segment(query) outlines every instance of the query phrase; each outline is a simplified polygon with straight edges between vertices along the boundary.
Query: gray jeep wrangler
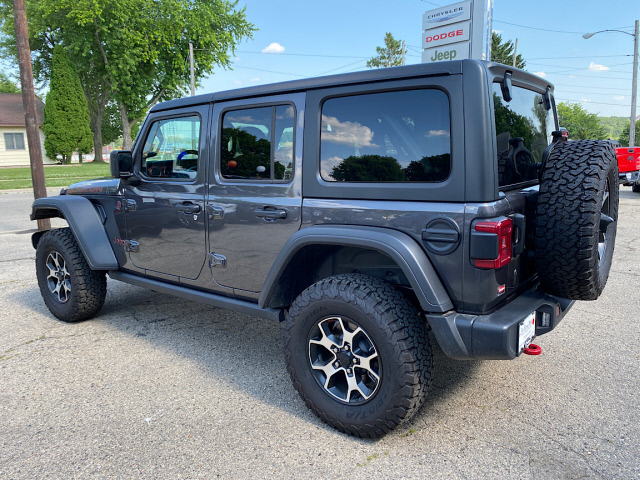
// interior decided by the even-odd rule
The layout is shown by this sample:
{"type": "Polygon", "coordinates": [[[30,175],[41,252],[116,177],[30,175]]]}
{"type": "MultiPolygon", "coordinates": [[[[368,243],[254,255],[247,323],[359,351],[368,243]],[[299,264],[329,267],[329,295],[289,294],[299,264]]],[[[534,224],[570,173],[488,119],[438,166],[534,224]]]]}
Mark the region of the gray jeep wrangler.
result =
{"type": "Polygon", "coordinates": [[[153,106],[131,150],[111,153],[111,178],[78,183],[63,190],[60,195],[34,201],[31,220],[62,216],[70,227],[33,234],[38,282],[46,305],[59,320],[73,322],[96,316],[105,301],[106,277],[211,305],[284,322],[284,352],[292,382],[309,409],[339,431],[362,437],[379,437],[413,415],[425,401],[432,376],[432,337],[446,355],[456,359],[513,359],[524,353],[540,353],[530,340],[553,330],[576,300],[595,300],[602,293],[611,266],[618,212],[618,171],[615,153],[607,141],[566,141],[558,125],[552,86],[542,78],[498,64],[466,60],[385,69],[281,83],[174,100],[153,106]]]}

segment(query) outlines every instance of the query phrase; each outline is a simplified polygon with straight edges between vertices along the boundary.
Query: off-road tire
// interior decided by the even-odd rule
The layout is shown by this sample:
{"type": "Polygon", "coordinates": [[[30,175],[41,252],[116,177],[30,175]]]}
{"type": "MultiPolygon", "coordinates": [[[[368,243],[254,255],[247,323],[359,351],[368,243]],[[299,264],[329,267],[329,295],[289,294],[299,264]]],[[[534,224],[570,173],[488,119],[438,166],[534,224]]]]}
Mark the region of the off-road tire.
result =
{"type": "Polygon", "coordinates": [[[640,184],[634,184],[632,187],[632,191],[635,193],[640,193],[640,184]]]}
{"type": "Polygon", "coordinates": [[[47,231],[39,240],[36,251],[36,273],[41,294],[48,308],[55,317],[65,322],[76,322],[88,319],[97,314],[104,304],[106,293],[106,276],[104,271],[91,270],[70,228],[60,228],[47,231]],[[60,295],[52,292],[48,278],[51,272],[46,263],[57,254],[62,258],[68,272],[68,282],[70,289],[65,301],[60,300],[60,295]]]}
{"type": "Polygon", "coordinates": [[[540,184],[536,218],[535,243],[536,265],[541,283],[546,292],[564,298],[578,300],[595,300],[601,294],[609,275],[616,236],[619,192],[618,185],[618,169],[615,152],[608,142],[589,140],[581,140],[559,143],[552,151],[547,161],[540,184]],[[601,226],[605,213],[614,220],[606,229],[606,236],[602,237],[601,226]],[[606,237],[604,253],[599,255],[598,247],[606,237]],[[608,201],[605,192],[608,188],[608,201]]]}
{"type": "Polygon", "coordinates": [[[360,274],[341,274],[319,281],[302,292],[291,306],[285,323],[284,346],[287,368],[294,386],[307,406],[323,421],[342,432],[362,438],[374,438],[384,435],[412,416],[424,402],[431,381],[432,363],[432,352],[427,337],[426,324],[410,301],[398,290],[378,279],[360,274]],[[366,402],[355,405],[342,402],[332,397],[314,375],[311,366],[309,345],[313,329],[334,316],[353,320],[364,330],[376,348],[381,362],[380,379],[376,390],[366,402]]]}

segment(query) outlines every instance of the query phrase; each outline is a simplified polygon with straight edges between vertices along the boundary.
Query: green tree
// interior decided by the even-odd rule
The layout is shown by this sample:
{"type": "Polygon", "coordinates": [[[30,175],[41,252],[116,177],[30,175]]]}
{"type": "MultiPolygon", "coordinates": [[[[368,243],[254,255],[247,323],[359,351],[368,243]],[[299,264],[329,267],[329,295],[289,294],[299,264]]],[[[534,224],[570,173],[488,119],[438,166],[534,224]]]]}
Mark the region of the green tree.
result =
{"type": "Polygon", "coordinates": [[[10,79],[6,74],[0,72],[0,93],[17,94],[21,93],[21,89],[14,83],[10,79]]]}
{"type": "MultiPolygon", "coordinates": [[[[189,83],[189,72],[187,68],[188,42],[194,43],[196,81],[212,73],[215,66],[230,67],[233,50],[239,41],[251,35],[256,28],[246,20],[245,9],[237,9],[237,1],[219,0],[99,0],[90,2],[73,0],[27,0],[31,47],[35,51],[34,70],[41,81],[49,77],[53,46],[59,44],[64,46],[77,66],[91,114],[91,122],[94,132],[94,145],[102,144],[102,117],[109,102],[115,102],[120,113],[125,149],[131,146],[131,129],[155,102],[183,96],[189,83]]],[[[12,54],[16,50],[12,32],[11,0],[0,0],[0,23],[4,35],[1,54],[12,54]]]]}
{"type": "Polygon", "coordinates": [[[383,68],[403,65],[402,64],[402,57],[403,53],[402,48],[402,41],[398,40],[395,40],[391,33],[387,32],[384,39],[385,47],[376,47],[377,56],[373,57],[367,61],[367,68],[383,68]]]}
{"type": "Polygon", "coordinates": [[[579,103],[561,102],[557,106],[559,125],[568,130],[569,138],[573,140],[590,139],[602,140],[607,138],[607,132],[599,121],[597,115],[587,112],[579,103]]]}
{"type": "MultiPolygon", "coordinates": [[[[630,122],[627,118],[625,127],[624,126],[619,138],[620,145],[623,147],[629,147],[630,127],[630,122]]],[[[637,146],[640,139],[640,121],[636,121],[635,126],[635,146],[637,146]]]]}
{"type": "Polygon", "coordinates": [[[621,134],[624,129],[625,125],[629,125],[629,117],[617,117],[613,116],[611,117],[598,117],[599,121],[604,128],[607,134],[607,138],[615,139],[616,140],[620,138],[621,134]]]}
{"type": "MultiPolygon", "coordinates": [[[[491,61],[511,66],[513,65],[513,55],[515,47],[511,40],[507,40],[503,42],[502,37],[499,33],[492,32],[491,53],[491,61]]],[[[517,54],[516,61],[516,68],[522,69],[525,67],[526,63],[521,54],[517,54]]]]}
{"type": "Polygon", "coordinates": [[[87,105],[77,72],[62,46],[55,46],[52,61],[52,73],[50,83],[50,89],[45,101],[43,130],[45,137],[44,144],[48,157],[55,159],[59,154],[62,158],[62,163],[69,163],[73,152],[77,150],[81,153],[90,153],[92,146],[92,133],[90,129],[87,105]]]}
{"type": "Polygon", "coordinates": [[[364,155],[360,156],[351,156],[346,158],[337,166],[332,169],[331,176],[337,181],[362,182],[391,181],[405,181],[406,179],[404,171],[398,161],[394,158],[389,156],[371,155],[364,155]]]}

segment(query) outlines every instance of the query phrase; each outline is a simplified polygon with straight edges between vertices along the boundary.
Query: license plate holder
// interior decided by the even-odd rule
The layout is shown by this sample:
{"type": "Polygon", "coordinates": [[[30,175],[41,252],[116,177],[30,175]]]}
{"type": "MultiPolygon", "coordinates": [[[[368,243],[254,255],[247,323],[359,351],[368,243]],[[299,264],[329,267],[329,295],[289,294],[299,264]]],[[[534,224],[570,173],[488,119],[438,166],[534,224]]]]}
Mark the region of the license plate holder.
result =
{"type": "Polygon", "coordinates": [[[529,345],[535,337],[535,320],[536,312],[534,311],[528,315],[519,323],[518,330],[518,354],[521,354],[529,345]]]}

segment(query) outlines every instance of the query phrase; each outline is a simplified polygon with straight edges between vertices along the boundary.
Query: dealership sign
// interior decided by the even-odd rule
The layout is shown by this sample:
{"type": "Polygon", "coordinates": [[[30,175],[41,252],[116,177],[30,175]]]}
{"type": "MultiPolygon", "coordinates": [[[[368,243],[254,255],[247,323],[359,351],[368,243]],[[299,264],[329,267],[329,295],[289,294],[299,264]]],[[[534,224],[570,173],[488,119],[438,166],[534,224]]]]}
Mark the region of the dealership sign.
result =
{"type": "Polygon", "coordinates": [[[474,0],[461,2],[424,12],[423,19],[422,48],[422,62],[427,63],[471,58],[486,59],[490,58],[490,41],[492,4],[494,0],[474,0]]]}

